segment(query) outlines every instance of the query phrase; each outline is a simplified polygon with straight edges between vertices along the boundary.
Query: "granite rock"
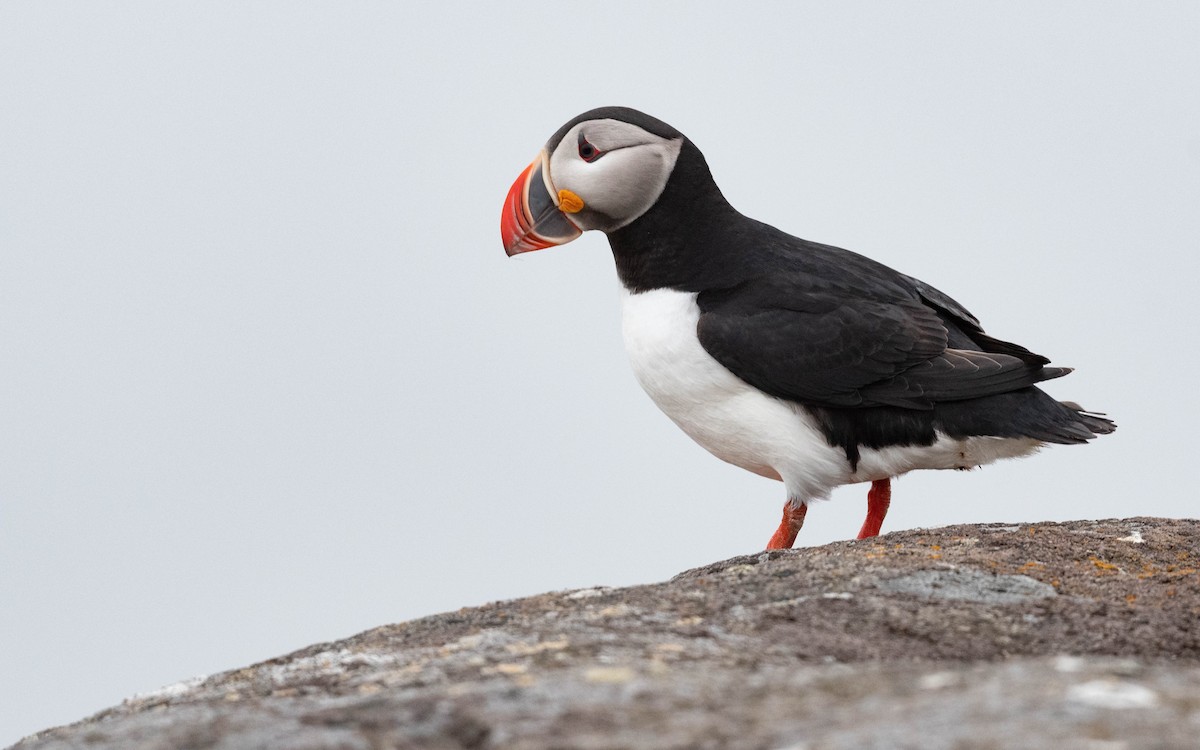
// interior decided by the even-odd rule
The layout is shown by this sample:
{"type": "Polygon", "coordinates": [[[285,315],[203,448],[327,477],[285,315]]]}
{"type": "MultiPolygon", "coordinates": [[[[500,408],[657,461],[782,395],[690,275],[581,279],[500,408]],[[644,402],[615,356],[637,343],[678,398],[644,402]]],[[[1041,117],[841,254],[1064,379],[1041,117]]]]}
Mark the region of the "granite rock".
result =
{"type": "Polygon", "coordinates": [[[246,748],[302,750],[657,748],[749,748],[767,750],[839,748],[1147,748],[1200,746],[1200,521],[1132,517],[1124,520],[961,526],[897,532],[873,539],[739,557],[682,573],[668,582],[620,589],[598,588],[550,593],[384,626],[337,642],[318,644],[286,656],[144,694],[73,725],[40,732],[16,745],[20,750],[246,748]]]}

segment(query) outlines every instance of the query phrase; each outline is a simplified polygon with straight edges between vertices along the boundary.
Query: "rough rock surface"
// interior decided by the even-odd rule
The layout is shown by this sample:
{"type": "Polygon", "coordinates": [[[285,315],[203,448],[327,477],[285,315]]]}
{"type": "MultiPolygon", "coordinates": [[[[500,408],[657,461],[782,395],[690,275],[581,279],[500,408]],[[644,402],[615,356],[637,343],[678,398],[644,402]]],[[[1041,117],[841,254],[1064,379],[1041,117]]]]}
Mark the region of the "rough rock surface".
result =
{"type": "Polygon", "coordinates": [[[1090,522],[962,526],[892,533],[872,540],[745,556],[686,572],[665,583],[620,589],[585,589],[502,602],[375,629],[335,643],[320,644],[271,661],[143,694],[79,723],[40,733],[14,746],[22,750],[75,748],[361,750],[404,748],[764,748],[1083,748],[1200,747],[1200,521],[1137,518],[1090,522]]]}

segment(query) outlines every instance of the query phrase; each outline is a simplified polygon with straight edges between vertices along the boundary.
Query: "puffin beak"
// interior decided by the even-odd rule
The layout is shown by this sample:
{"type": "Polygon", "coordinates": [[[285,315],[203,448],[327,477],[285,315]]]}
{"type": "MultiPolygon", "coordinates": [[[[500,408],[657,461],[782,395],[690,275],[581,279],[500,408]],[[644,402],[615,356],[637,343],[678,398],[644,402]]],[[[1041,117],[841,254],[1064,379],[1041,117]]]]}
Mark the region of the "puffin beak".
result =
{"type": "Polygon", "coordinates": [[[578,211],[584,206],[582,200],[570,191],[554,191],[546,176],[548,158],[544,150],[520,175],[509,190],[501,218],[502,239],[508,256],[567,243],[581,235],[583,231],[567,216],[578,211]]]}

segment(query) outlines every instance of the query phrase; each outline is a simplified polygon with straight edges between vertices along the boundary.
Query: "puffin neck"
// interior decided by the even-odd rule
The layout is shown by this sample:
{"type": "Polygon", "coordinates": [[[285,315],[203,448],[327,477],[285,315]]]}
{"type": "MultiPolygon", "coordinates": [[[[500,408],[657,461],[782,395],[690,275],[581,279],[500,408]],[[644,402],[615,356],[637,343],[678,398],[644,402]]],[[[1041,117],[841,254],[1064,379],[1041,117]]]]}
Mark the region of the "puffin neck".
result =
{"type": "Polygon", "coordinates": [[[713,179],[704,156],[686,137],[675,167],[660,197],[647,212],[626,226],[607,234],[622,284],[632,292],[669,288],[685,291],[699,291],[728,283],[734,260],[725,240],[745,218],[728,203],[713,179]]]}

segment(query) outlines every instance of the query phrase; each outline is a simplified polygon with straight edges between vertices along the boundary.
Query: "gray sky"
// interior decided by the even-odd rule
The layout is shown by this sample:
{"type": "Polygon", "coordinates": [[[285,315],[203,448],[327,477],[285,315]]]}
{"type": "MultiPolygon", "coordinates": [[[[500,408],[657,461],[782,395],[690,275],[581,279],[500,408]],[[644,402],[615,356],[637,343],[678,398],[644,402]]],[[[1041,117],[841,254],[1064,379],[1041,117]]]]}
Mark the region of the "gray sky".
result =
{"type": "MultiPolygon", "coordinates": [[[[989,330],[1079,369],[1047,390],[1118,418],[1116,436],[973,472],[912,475],[899,481],[885,530],[957,523],[1149,515],[1196,516],[1191,433],[1200,416],[1193,384],[1200,212],[1200,7],[1197,3],[718,3],[612,3],[466,6],[365,3],[8,3],[0,5],[0,744],[110,705],[130,694],[420,615],[558,588],[654,581],[703,563],[761,549],[777,522],[783,487],[712,459],[658,412],[630,375],[620,340],[617,283],[603,235],[509,260],[500,246],[498,216],[507,187],[561,122],[595,105],[634,105],[675,125],[700,145],[729,200],[744,212],[795,234],[857,250],[942,288],[976,312],[989,330]]],[[[810,512],[801,545],[853,537],[865,511],[865,487],[845,487],[810,512]]]]}

